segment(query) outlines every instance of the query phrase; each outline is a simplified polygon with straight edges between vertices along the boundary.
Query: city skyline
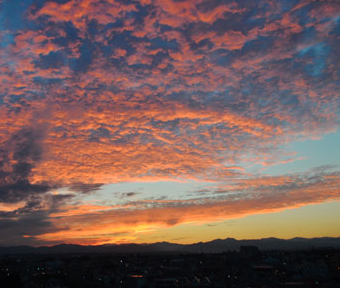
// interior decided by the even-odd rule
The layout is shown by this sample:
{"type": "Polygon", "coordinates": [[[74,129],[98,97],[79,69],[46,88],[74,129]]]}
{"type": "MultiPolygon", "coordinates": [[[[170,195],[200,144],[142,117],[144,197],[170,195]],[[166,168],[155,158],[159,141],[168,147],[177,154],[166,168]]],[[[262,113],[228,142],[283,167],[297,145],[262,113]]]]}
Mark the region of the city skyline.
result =
{"type": "Polygon", "coordinates": [[[185,244],[230,237],[237,239],[313,237],[340,237],[340,231],[340,56],[340,4],[333,1],[293,0],[274,1],[160,0],[0,0],[0,189],[0,246],[17,245],[52,245],[63,243],[94,245],[117,243],[151,243],[165,241],[185,244]]]}

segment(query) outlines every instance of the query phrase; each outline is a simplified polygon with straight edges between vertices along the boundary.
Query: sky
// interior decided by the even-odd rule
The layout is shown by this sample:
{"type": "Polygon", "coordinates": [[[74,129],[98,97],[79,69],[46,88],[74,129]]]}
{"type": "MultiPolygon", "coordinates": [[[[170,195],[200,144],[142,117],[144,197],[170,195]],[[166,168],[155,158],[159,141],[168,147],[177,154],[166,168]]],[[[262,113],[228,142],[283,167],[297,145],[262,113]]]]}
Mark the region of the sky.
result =
{"type": "Polygon", "coordinates": [[[231,237],[236,239],[312,237],[340,237],[340,2],[323,0],[135,0],[0,0],[0,245],[52,245],[62,243],[93,245],[117,243],[150,243],[162,241],[188,243],[231,237]]]}

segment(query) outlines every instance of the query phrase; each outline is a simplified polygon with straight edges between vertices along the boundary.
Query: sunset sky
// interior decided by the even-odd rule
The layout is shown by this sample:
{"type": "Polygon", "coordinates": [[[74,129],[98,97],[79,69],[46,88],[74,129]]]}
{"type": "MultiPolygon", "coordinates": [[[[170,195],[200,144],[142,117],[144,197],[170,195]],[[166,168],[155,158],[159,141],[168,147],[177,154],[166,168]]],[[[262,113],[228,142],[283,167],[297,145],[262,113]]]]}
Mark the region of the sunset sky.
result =
{"type": "Polygon", "coordinates": [[[274,237],[340,237],[340,1],[321,0],[94,0],[0,0],[0,245],[51,245],[61,243],[87,244],[172,242],[189,243],[231,237],[238,239],[274,237]]]}

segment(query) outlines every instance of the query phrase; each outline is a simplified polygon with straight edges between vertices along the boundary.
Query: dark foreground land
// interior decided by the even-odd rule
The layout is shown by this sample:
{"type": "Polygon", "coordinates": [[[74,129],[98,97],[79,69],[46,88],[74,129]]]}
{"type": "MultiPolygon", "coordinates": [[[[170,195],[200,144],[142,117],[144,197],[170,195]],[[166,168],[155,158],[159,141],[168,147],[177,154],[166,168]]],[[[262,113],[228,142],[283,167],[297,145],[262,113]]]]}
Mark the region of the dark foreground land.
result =
{"type": "Polygon", "coordinates": [[[228,287],[240,288],[271,287],[305,287],[340,288],[340,249],[314,249],[303,251],[270,251],[262,252],[253,246],[245,246],[238,252],[187,254],[172,253],[154,254],[99,254],[39,255],[35,254],[23,255],[2,255],[0,259],[0,287],[7,288],[63,287],[80,288],[101,287],[105,288],[114,287],[228,287]]]}

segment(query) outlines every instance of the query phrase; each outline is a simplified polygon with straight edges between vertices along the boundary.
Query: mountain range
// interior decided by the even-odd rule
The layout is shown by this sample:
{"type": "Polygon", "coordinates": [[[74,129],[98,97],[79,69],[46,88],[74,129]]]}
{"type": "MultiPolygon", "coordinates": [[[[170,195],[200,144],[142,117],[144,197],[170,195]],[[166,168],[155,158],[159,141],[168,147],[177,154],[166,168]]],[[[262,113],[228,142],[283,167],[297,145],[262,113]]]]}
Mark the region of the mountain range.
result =
{"type": "Polygon", "coordinates": [[[262,250],[305,250],[315,248],[333,248],[340,249],[340,237],[337,238],[324,237],[320,238],[293,238],[288,240],[275,238],[269,238],[245,240],[237,240],[232,238],[218,239],[207,242],[200,242],[192,244],[180,244],[165,242],[160,242],[148,244],[111,244],[92,246],[88,246],[69,244],[61,244],[53,246],[43,246],[39,247],[23,246],[0,246],[0,254],[55,254],[100,253],[216,253],[228,251],[235,251],[239,250],[241,246],[255,246],[262,250]]]}

